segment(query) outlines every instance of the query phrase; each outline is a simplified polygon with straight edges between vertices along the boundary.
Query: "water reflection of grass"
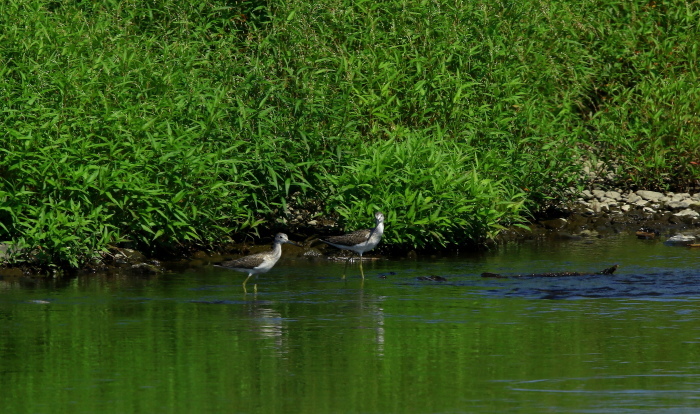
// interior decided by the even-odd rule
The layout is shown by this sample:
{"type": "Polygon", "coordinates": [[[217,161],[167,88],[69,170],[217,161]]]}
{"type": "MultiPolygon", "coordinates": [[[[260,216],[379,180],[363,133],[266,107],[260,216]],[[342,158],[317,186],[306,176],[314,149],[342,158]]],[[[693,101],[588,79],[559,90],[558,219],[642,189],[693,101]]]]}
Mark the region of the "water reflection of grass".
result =
{"type": "Polygon", "coordinates": [[[491,2],[441,3],[380,2],[374,5],[340,0],[317,2],[289,1],[269,9],[264,4],[159,0],[147,3],[10,1],[0,5],[3,107],[0,167],[0,239],[15,242],[14,261],[27,259],[30,250],[38,261],[74,267],[89,263],[110,244],[128,241],[149,251],[218,243],[232,233],[255,233],[285,218],[289,205],[323,214],[337,212],[342,226],[352,229],[365,225],[377,208],[389,217],[385,243],[417,248],[480,241],[537,209],[564,197],[568,188],[577,185],[581,160],[614,161],[620,179],[637,186],[686,186],[699,174],[697,63],[698,5],[612,1],[592,3],[571,0],[543,5],[535,0],[506,5],[491,2]]]}

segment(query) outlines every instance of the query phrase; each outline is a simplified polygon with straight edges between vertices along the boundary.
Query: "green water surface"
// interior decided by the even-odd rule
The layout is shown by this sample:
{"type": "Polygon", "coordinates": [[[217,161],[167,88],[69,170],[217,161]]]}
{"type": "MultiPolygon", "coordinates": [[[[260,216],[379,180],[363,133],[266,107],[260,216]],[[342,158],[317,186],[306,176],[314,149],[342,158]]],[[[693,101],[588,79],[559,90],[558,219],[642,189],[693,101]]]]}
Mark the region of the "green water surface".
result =
{"type": "Polygon", "coordinates": [[[351,264],[348,280],[340,280],[343,263],[284,258],[273,271],[258,277],[258,294],[241,292],[242,274],[208,266],[177,271],[156,277],[95,275],[56,281],[0,280],[0,407],[4,413],[510,413],[692,413],[700,409],[700,251],[622,237],[543,244],[517,244],[482,254],[412,260],[383,260],[365,264],[367,279],[363,282],[351,264]],[[617,262],[621,267],[613,277],[482,279],[483,270],[508,274],[572,270],[601,270],[617,262]],[[432,275],[446,277],[446,282],[417,281],[417,277],[432,275]]]}

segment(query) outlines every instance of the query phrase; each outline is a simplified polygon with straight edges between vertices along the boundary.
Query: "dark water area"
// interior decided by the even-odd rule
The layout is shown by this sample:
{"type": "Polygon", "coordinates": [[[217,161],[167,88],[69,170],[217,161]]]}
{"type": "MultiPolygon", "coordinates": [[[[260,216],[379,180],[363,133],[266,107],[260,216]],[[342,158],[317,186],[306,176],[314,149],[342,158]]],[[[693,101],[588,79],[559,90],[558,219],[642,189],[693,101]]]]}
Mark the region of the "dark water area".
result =
{"type": "Polygon", "coordinates": [[[273,270],[257,278],[258,294],[242,292],[244,274],[208,266],[180,270],[157,276],[88,276],[58,281],[0,280],[0,406],[7,413],[122,413],[126,412],[209,413],[235,412],[480,413],[695,413],[700,407],[700,249],[667,246],[658,241],[638,240],[631,234],[601,239],[516,243],[484,253],[463,253],[458,256],[365,262],[366,280],[360,280],[358,264],[350,264],[347,280],[341,280],[343,262],[283,258],[273,270]],[[619,264],[616,274],[549,278],[524,277],[496,279],[481,278],[482,271],[511,275],[564,271],[594,272],[619,264]],[[438,275],[447,281],[418,280],[438,275]]]}

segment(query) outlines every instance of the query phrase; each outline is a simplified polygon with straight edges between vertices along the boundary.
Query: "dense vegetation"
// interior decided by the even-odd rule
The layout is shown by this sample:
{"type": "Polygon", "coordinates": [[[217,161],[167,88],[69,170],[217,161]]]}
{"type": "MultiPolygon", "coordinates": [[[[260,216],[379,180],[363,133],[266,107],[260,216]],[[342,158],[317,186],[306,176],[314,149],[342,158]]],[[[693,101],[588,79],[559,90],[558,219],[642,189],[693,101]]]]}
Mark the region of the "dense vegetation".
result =
{"type": "Polygon", "coordinates": [[[700,3],[677,1],[570,0],[564,1],[363,1],[333,0],[276,2],[217,0],[7,0],[0,4],[0,240],[11,242],[14,263],[28,258],[62,266],[80,267],[108,246],[129,240],[145,250],[168,249],[190,244],[213,245],[232,235],[258,233],[287,218],[289,205],[336,217],[348,228],[370,224],[373,211],[380,208],[388,216],[386,243],[414,247],[476,242],[566,196],[568,187],[582,187],[580,167],[602,160],[629,186],[687,191],[700,177],[700,97],[699,74],[700,3]]]}

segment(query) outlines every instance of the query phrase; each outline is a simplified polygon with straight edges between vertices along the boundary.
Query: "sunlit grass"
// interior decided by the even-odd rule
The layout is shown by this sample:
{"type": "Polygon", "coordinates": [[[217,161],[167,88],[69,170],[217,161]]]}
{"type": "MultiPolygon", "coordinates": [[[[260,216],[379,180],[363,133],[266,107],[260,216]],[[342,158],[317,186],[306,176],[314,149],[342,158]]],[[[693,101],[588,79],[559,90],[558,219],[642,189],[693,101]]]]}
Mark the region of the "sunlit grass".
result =
{"type": "Polygon", "coordinates": [[[0,91],[2,98],[0,161],[0,240],[15,243],[13,261],[30,260],[76,267],[89,262],[110,245],[127,242],[147,251],[171,250],[194,245],[214,246],[234,234],[257,233],[278,221],[289,204],[314,204],[349,228],[370,223],[373,210],[380,209],[388,216],[386,243],[418,248],[484,241],[505,225],[521,222],[529,213],[562,199],[571,186],[583,186],[579,173],[583,161],[594,158],[615,164],[621,182],[640,187],[683,190],[697,183],[700,148],[698,49],[700,7],[694,3],[605,1],[441,2],[292,1],[275,3],[178,0],[96,1],[9,0],[0,4],[0,91]]]}

